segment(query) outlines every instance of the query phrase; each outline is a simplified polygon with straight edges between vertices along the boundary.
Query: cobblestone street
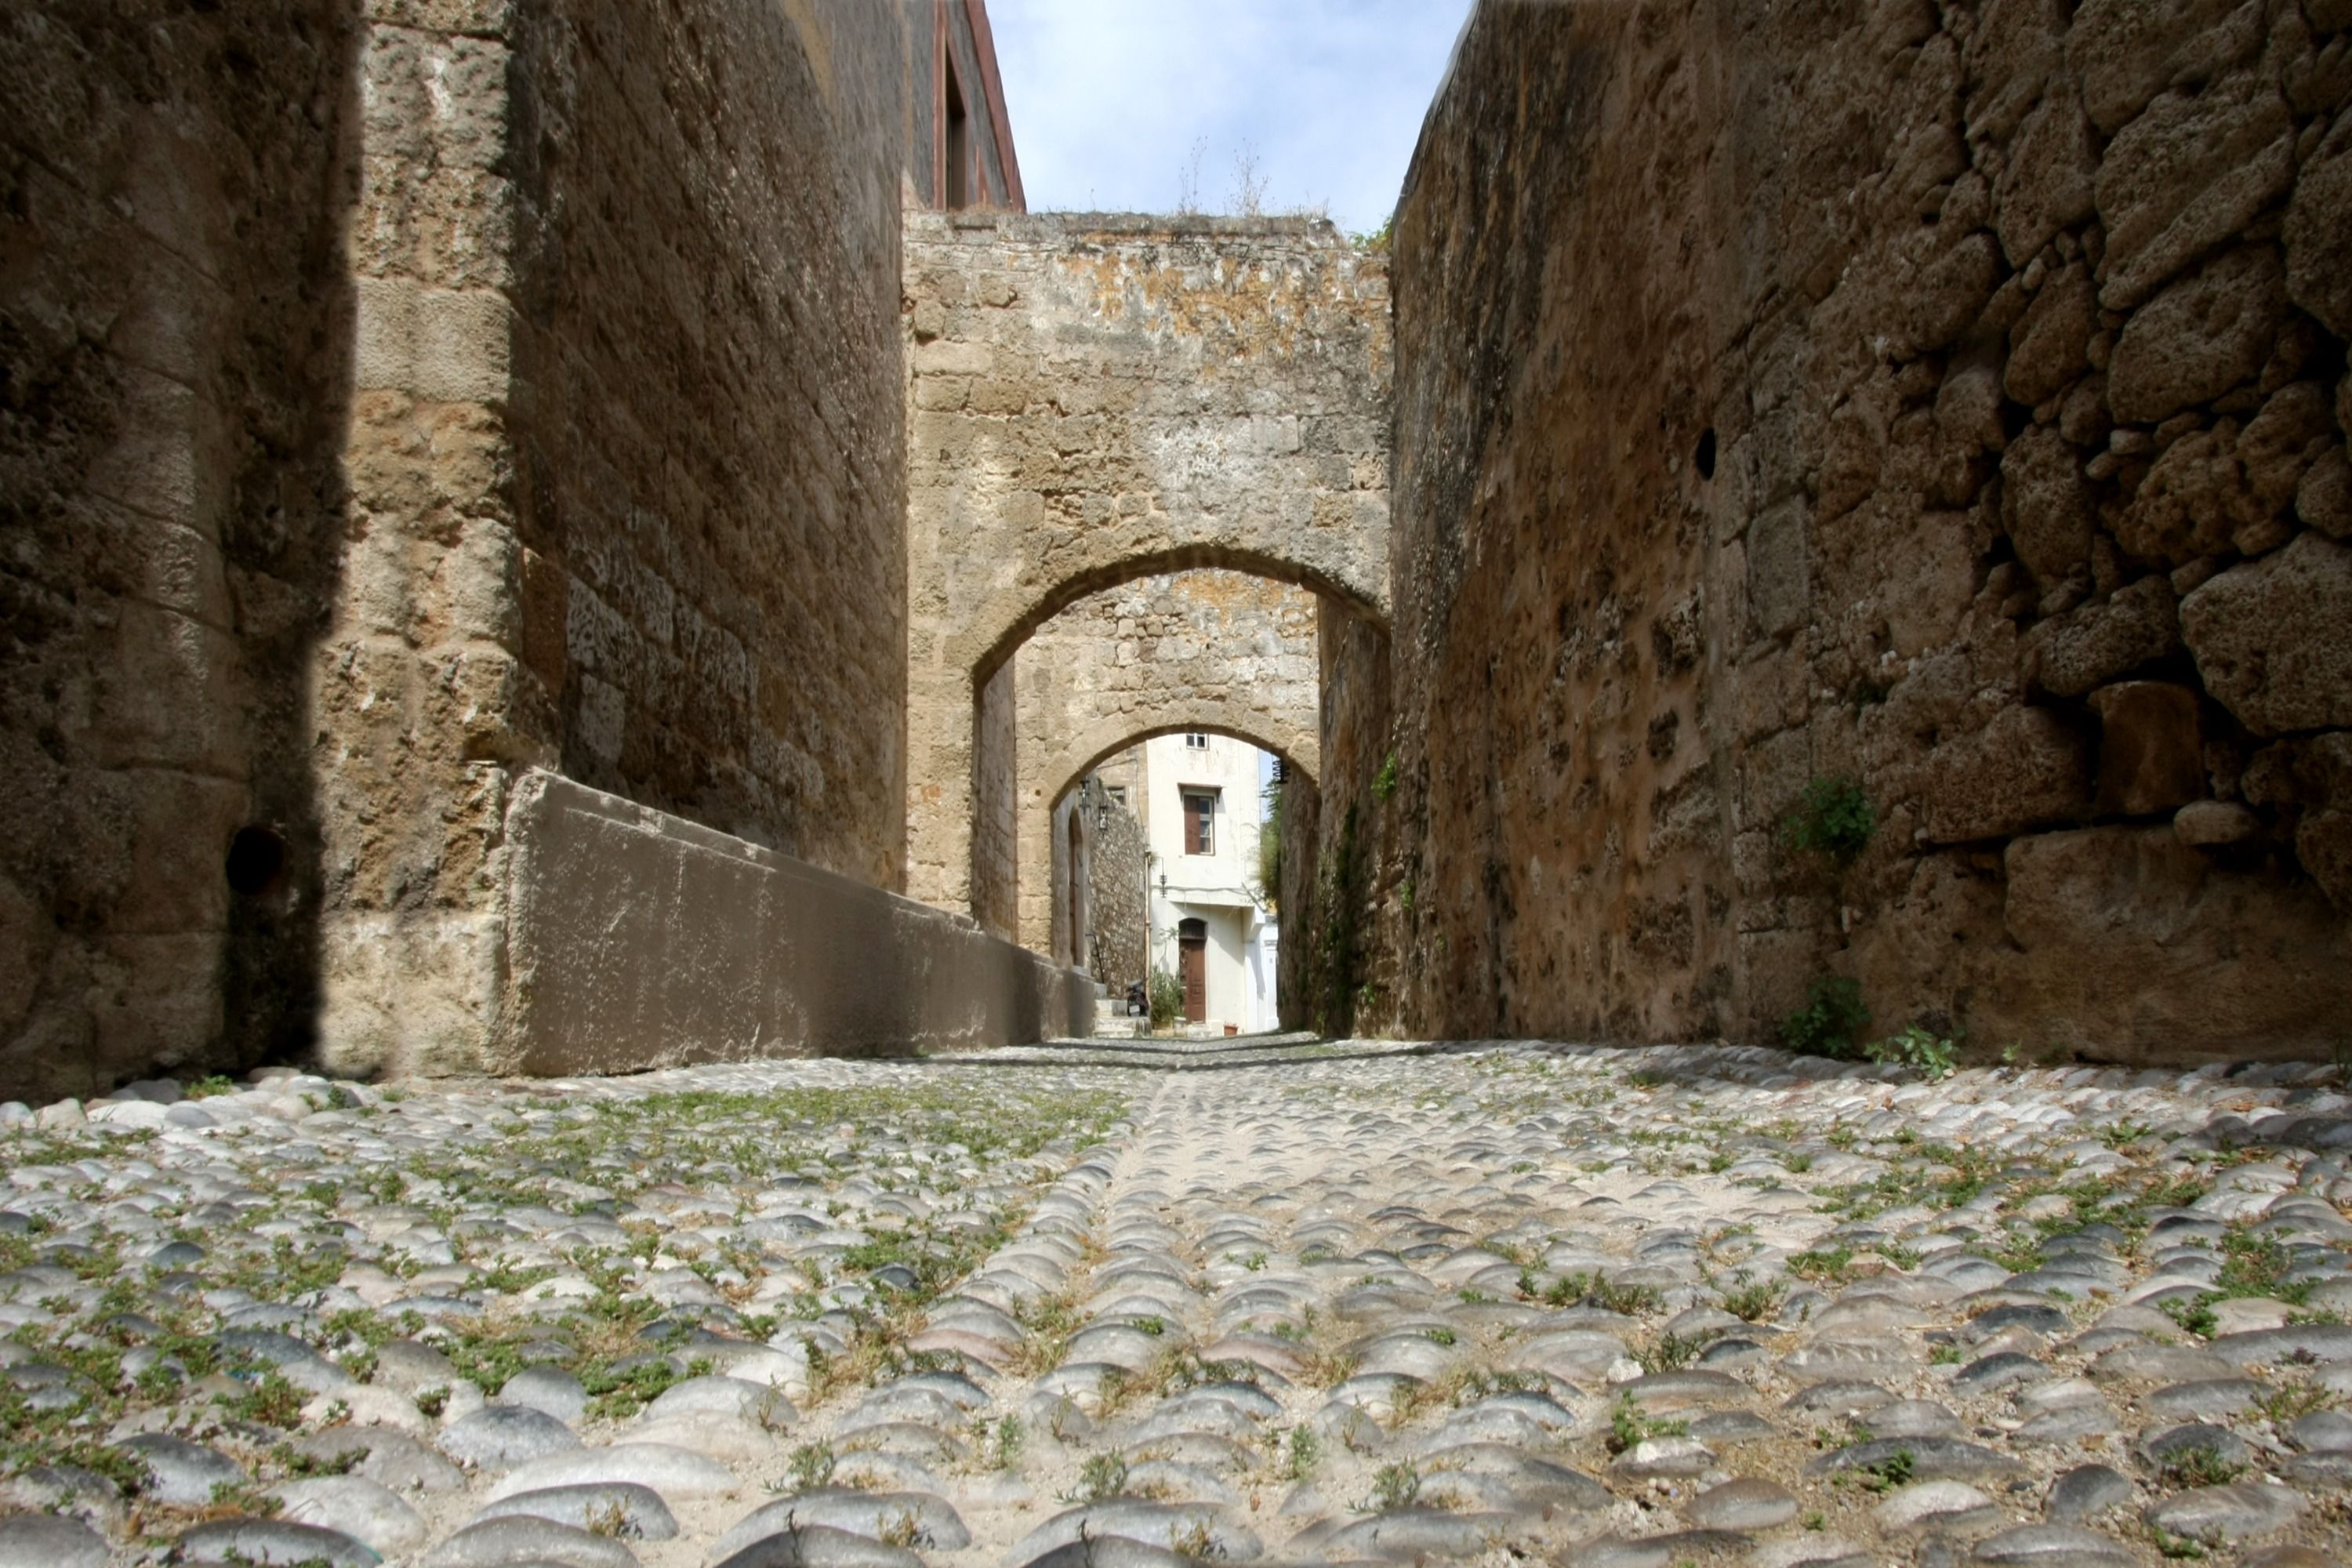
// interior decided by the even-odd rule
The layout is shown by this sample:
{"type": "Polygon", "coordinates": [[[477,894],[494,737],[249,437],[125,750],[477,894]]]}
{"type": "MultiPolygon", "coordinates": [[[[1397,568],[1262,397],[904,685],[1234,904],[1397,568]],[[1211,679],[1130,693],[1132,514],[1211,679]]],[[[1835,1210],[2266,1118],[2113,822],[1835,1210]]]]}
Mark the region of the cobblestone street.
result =
{"type": "Polygon", "coordinates": [[[114,1101],[6,1111],[0,1288],[12,1504],[63,1513],[0,1521],[0,1568],[141,1561],[423,1565],[1143,1564],[1185,1561],[1895,1563],[2327,1563],[2352,1537],[2339,1500],[2352,1464],[2352,1280],[2344,1249],[2352,1110],[2332,1067],[2192,1073],[1969,1069],[1933,1084],[1762,1050],[1258,1041],[1067,1045],[929,1062],[782,1061],[602,1079],[376,1089],[301,1078],[140,1086],[114,1101]]]}

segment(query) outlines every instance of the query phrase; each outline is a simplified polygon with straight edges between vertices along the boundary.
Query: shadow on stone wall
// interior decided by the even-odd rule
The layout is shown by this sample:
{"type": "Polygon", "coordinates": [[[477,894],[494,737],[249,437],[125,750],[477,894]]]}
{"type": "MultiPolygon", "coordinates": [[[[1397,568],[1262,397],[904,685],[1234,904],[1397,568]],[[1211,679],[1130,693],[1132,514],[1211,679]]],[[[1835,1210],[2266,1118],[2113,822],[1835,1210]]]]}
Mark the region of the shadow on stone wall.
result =
{"type": "Polygon", "coordinates": [[[1399,854],[1417,897],[1401,932],[1405,1024],[1416,1033],[1769,1040],[1825,981],[1858,983],[1871,1038],[1915,1023],[1993,1051],[2132,1060],[2326,1054],[2352,1018],[2352,503],[2346,234],[2352,234],[2352,10],[2305,3],[1787,6],[1670,2],[1641,7],[1479,5],[1425,128],[1397,216],[1394,538],[1399,854]]]}
{"type": "Polygon", "coordinates": [[[348,495],[341,461],[352,381],[354,310],[342,245],[357,187],[357,0],[271,0],[200,10],[151,3],[96,8],[38,1],[0,17],[0,94],[14,105],[0,150],[8,197],[0,213],[0,531],[11,544],[0,570],[12,646],[0,683],[0,779],[11,829],[0,837],[0,1096],[88,1094],[148,1072],[237,1069],[308,1049],[315,1023],[321,873],[308,682],[336,584],[348,495]]]}

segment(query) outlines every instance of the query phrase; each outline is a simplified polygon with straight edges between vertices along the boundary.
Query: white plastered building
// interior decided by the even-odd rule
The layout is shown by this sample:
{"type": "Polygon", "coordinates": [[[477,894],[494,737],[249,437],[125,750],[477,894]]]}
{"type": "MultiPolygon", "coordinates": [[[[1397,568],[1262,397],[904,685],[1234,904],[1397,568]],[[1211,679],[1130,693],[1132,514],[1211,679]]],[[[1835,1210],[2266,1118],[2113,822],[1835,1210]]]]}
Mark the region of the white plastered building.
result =
{"type": "Polygon", "coordinates": [[[1147,834],[1150,858],[1147,868],[1150,952],[1153,967],[1178,977],[1185,994],[1183,1016],[1202,1033],[1258,1033],[1278,1028],[1276,980],[1280,936],[1277,919],[1256,892],[1264,787],[1269,758],[1254,744],[1221,735],[1190,731],[1155,738],[1143,743],[1139,765],[1127,773],[1147,834]]]}

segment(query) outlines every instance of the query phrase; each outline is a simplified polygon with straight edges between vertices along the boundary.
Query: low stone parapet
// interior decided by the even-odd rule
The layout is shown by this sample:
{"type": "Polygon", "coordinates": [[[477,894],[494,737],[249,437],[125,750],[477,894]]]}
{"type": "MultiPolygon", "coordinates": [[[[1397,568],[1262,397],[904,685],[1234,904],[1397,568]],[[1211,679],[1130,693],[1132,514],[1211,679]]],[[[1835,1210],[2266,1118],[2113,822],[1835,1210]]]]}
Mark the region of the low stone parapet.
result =
{"type": "Polygon", "coordinates": [[[979,931],[969,920],[855,881],[747,842],[536,769],[520,778],[508,813],[508,978],[498,1055],[508,1071],[537,1076],[622,1072],[703,1061],[801,1055],[887,1055],[981,1047],[1087,1033],[1095,991],[1087,976],[979,931]]]}

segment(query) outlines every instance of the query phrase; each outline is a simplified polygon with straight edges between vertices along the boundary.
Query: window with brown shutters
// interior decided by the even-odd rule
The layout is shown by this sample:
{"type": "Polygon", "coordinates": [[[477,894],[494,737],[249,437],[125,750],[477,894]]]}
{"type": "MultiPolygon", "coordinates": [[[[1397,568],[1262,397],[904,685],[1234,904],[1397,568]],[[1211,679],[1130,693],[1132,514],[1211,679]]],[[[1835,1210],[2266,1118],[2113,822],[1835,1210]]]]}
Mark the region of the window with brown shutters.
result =
{"type": "Polygon", "coordinates": [[[1216,800],[1215,793],[1186,791],[1182,795],[1186,853],[1190,855],[1210,855],[1214,853],[1214,837],[1213,821],[1216,800]]]}

